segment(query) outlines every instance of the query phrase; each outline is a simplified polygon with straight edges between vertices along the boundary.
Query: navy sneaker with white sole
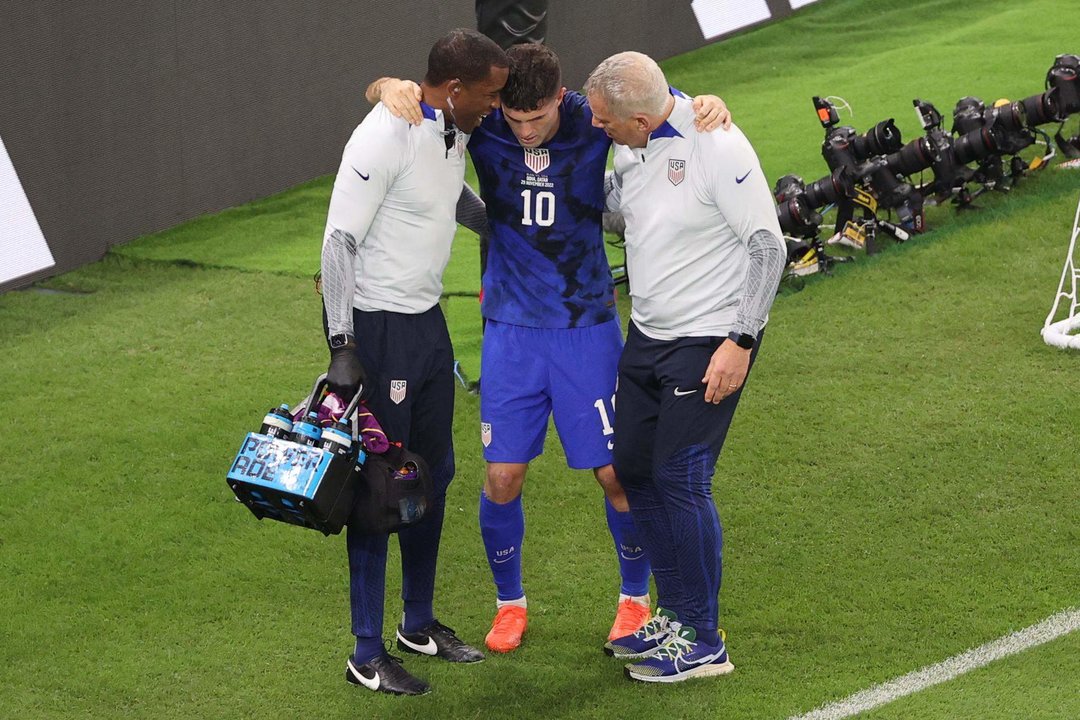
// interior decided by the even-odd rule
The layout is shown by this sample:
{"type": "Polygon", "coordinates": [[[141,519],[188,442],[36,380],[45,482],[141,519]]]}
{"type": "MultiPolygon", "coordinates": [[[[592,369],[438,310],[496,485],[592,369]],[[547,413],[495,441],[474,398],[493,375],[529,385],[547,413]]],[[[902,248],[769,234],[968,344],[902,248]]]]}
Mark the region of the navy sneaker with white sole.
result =
{"type": "Polygon", "coordinates": [[[625,673],[628,679],[644,682],[671,683],[678,682],[692,678],[721,675],[732,672],[735,668],[728,658],[723,631],[720,632],[720,640],[718,646],[712,646],[696,641],[696,632],[691,626],[681,626],[674,635],[651,656],[637,663],[625,665],[625,673]]]}
{"type": "Polygon", "coordinates": [[[367,688],[374,691],[397,695],[424,695],[432,690],[427,683],[409,673],[403,668],[401,659],[384,652],[383,654],[366,663],[357,664],[351,656],[347,661],[345,677],[349,683],[367,688]]]}
{"type": "Polygon", "coordinates": [[[605,654],[624,660],[634,660],[646,658],[654,654],[671,636],[678,624],[675,614],[670,611],[658,607],[655,613],[641,628],[629,635],[609,641],[605,644],[604,649],[605,654]]]}
{"type": "Polygon", "coordinates": [[[414,633],[405,633],[400,624],[397,629],[397,647],[404,652],[439,657],[450,662],[461,663],[473,663],[482,661],[485,657],[482,652],[460,640],[456,635],[454,630],[434,620],[430,625],[414,633]]]}

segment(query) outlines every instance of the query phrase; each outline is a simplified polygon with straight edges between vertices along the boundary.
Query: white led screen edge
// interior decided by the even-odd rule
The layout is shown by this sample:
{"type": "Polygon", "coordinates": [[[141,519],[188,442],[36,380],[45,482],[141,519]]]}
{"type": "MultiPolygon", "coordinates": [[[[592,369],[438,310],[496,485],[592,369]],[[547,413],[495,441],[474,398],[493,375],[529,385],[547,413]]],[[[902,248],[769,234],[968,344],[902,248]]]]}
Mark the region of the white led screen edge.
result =
{"type": "MultiPolygon", "coordinates": [[[[707,40],[731,33],[746,27],[771,19],[772,15],[765,0],[692,0],[691,6],[703,36],[707,40]]],[[[818,0],[790,0],[789,4],[792,9],[799,9],[818,0]]]]}
{"type": "Polygon", "coordinates": [[[54,266],[55,262],[6,149],[0,137],[0,284],[54,266]]]}

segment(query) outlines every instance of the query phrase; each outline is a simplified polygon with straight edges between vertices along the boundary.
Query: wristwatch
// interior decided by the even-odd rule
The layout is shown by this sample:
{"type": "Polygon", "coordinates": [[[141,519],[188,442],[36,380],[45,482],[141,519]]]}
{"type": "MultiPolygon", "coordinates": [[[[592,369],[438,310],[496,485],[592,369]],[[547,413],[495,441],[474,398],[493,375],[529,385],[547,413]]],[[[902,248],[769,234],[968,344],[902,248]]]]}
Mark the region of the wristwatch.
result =
{"type": "Polygon", "coordinates": [[[329,344],[331,349],[337,349],[346,346],[350,340],[350,336],[344,333],[338,333],[329,337],[329,344]]]}
{"type": "Polygon", "coordinates": [[[757,338],[753,335],[733,331],[726,336],[739,347],[743,349],[749,350],[753,348],[757,338]]]}

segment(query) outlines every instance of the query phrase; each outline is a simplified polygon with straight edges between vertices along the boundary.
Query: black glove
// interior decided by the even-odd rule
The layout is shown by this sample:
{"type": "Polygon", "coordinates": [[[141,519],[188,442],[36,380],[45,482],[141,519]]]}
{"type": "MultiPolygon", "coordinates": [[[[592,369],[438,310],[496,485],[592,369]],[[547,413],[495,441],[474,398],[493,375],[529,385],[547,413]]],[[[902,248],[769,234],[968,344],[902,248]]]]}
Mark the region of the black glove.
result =
{"type": "Polygon", "coordinates": [[[366,385],[366,373],[356,354],[356,343],[351,341],[343,345],[331,349],[331,358],[326,378],[327,389],[331,392],[336,394],[348,403],[361,385],[366,385]]]}

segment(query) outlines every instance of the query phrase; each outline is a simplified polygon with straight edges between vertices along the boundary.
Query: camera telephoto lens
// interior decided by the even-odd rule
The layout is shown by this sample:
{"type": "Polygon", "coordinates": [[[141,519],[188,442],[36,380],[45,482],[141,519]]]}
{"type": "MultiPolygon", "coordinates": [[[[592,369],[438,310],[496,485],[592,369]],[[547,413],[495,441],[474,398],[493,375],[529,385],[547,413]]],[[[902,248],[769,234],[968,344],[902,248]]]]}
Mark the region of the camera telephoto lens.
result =
{"type": "Polygon", "coordinates": [[[818,208],[835,203],[841,198],[849,195],[853,192],[854,186],[850,173],[847,168],[838,168],[829,175],[815,181],[805,188],[805,195],[808,205],[813,208],[818,208]]]}
{"type": "Polygon", "coordinates": [[[1004,104],[987,111],[988,125],[991,135],[990,141],[993,145],[993,151],[1000,155],[1010,155],[1015,154],[1034,143],[1035,139],[1034,133],[1024,125],[1023,119],[1025,114],[1022,105],[1023,100],[1014,103],[1004,104]]]}
{"type": "Polygon", "coordinates": [[[1022,111],[1028,128],[1033,128],[1039,125],[1064,120],[1058,100],[1056,88],[1052,88],[1050,91],[1026,98],[1015,104],[1022,105],[1022,111]]]}
{"type": "Polygon", "coordinates": [[[856,136],[853,141],[855,155],[861,161],[875,156],[884,155],[899,151],[902,146],[901,134],[895,123],[893,118],[877,123],[877,124],[861,136],[856,136]]]}
{"type": "Polygon", "coordinates": [[[953,148],[959,162],[964,165],[983,158],[994,153],[998,148],[997,135],[994,127],[978,128],[960,136],[954,141],[953,148]]]}
{"type": "Polygon", "coordinates": [[[1024,129],[1024,111],[1021,101],[1011,102],[1001,101],[989,111],[988,116],[989,123],[1005,132],[1016,132],[1024,129]]]}
{"type": "Polygon", "coordinates": [[[933,153],[926,138],[917,138],[906,145],[897,152],[887,156],[886,161],[888,166],[892,171],[901,175],[910,176],[920,172],[930,167],[933,161],[933,153]]]}
{"type": "Polygon", "coordinates": [[[796,237],[815,238],[823,217],[808,204],[805,194],[799,192],[777,205],[777,214],[780,225],[785,234],[796,237]]]}

